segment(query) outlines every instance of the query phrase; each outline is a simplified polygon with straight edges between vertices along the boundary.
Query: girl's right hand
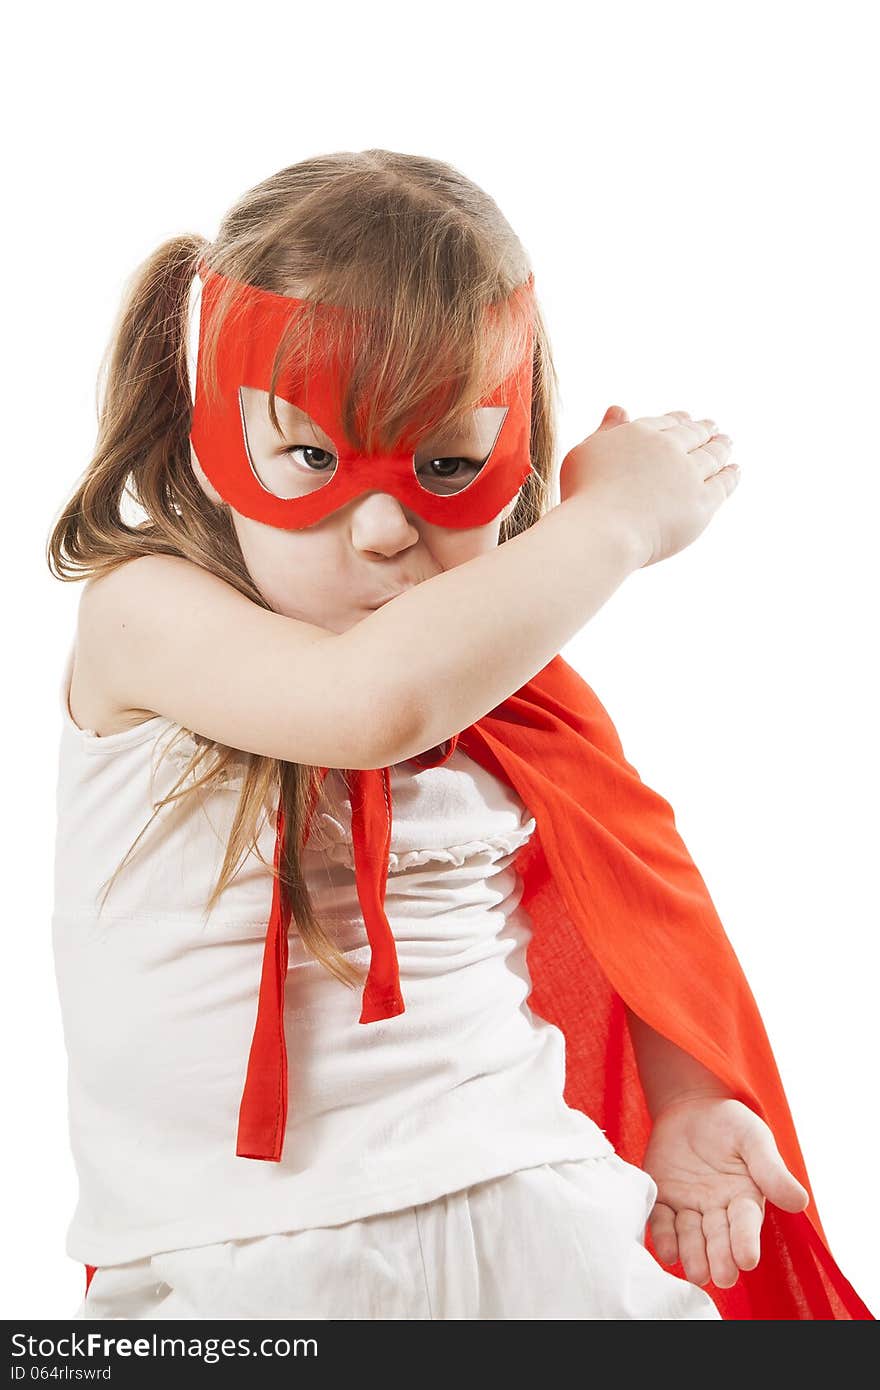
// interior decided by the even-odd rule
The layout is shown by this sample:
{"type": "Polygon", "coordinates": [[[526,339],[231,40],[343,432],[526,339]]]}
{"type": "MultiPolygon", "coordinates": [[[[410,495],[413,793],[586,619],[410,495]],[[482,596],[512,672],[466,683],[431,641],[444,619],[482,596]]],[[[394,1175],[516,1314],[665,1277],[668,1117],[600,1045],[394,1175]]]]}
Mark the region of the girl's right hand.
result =
{"type": "Polygon", "coordinates": [[[574,448],[563,459],[560,476],[561,499],[582,495],[603,506],[633,529],[642,568],[679,552],[694,541],[739,482],[739,466],[728,463],[733,441],[710,419],[693,420],[686,411],[674,411],[658,417],[641,417],[629,422],[623,409],[610,406],[598,430],[574,448]]]}

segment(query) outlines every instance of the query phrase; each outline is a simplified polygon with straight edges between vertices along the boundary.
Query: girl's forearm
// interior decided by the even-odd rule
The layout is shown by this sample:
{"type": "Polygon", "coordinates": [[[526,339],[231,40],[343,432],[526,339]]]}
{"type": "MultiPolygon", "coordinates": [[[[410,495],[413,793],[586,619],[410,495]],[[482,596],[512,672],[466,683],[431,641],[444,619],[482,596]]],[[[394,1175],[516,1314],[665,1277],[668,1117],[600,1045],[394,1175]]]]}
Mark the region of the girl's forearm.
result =
{"type": "Polygon", "coordinates": [[[395,598],[341,635],[343,661],[349,670],[384,670],[388,675],[387,687],[400,712],[400,761],[442,742],[483,716],[538,673],[600,608],[641,561],[640,540],[625,523],[584,494],[559,503],[530,528],[496,548],[425,581],[395,598]]]}
{"type": "Polygon", "coordinates": [[[656,1117],[660,1110],[674,1101],[691,1097],[708,1096],[732,1097],[733,1093],[714,1073],[654,1029],[625,1005],[628,1024],[641,1082],[652,1119],[656,1117]]]}

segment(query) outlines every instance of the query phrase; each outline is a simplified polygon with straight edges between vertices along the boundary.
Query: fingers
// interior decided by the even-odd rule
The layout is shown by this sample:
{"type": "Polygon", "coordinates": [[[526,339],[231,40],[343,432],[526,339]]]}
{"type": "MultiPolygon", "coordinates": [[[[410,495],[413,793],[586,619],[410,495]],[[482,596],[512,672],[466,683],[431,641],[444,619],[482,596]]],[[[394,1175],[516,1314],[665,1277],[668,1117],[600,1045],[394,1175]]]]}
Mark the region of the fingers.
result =
{"type": "Polygon", "coordinates": [[[639,417],[633,422],[647,425],[657,429],[669,429],[692,419],[686,411],[670,411],[659,416],[639,417]]]}
{"type": "Polygon", "coordinates": [[[694,431],[698,432],[701,438],[709,437],[717,431],[717,425],[715,421],[707,417],[695,420],[685,411],[671,411],[659,416],[639,417],[633,422],[664,431],[673,430],[682,432],[682,440],[695,438],[694,431]]]}
{"type": "Polygon", "coordinates": [[[598,428],[600,430],[608,430],[627,422],[627,417],[626,412],[622,407],[614,406],[610,406],[606,411],[598,428]]]}
{"type": "Polygon", "coordinates": [[[702,466],[704,482],[718,477],[724,496],[730,493],[739,481],[740,473],[738,465],[729,465],[729,458],[733,442],[730,436],[719,432],[717,423],[708,416],[693,421],[687,411],[672,411],[660,416],[639,417],[632,423],[645,425],[669,434],[702,466]]]}
{"type": "Polygon", "coordinates": [[[675,1228],[675,1215],[673,1209],[664,1203],[657,1201],[653,1207],[649,1222],[654,1249],[658,1259],[665,1264],[674,1265],[679,1258],[678,1241],[675,1228]]]}
{"type": "Polygon", "coordinates": [[[727,1209],[721,1206],[712,1208],[702,1215],[702,1229],[706,1244],[706,1252],[713,1282],[720,1288],[729,1288],[735,1284],[739,1276],[739,1270],[733,1256],[731,1245],[731,1236],[727,1209]]]}
{"type": "MultiPolygon", "coordinates": [[[[730,437],[724,434],[717,434],[706,441],[689,449],[690,456],[702,465],[704,482],[711,479],[728,467],[732,444],[730,437]]],[[[731,464],[728,476],[738,475],[738,468],[731,464]]]]}
{"type": "Polygon", "coordinates": [[[709,441],[724,440],[728,441],[728,448],[732,443],[727,435],[719,435],[717,423],[712,418],[703,418],[695,421],[689,418],[675,423],[665,432],[675,439],[687,452],[692,454],[701,448],[707,446],[709,441]]]}
{"type": "Polygon", "coordinates": [[[753,1181],[765,1197],[784,1210],[795,1212],[804,1210],[809,1203],[809,1193],[785,1166],[771,1131],[765,1122],[750,1127],[740,1141],[740,1153],[748,1168],[753,1181]]]}
{"type": "Polygon", "coordinates": [[[733,1258],[739,1268],[743,1270],[750,1270],[758,1265],[760,1254],[760,1233],[763,1220],[763,1203],[756,1201],[754,1197],[744,1194],[733,1198],[729,1204],[727,1214],[730,1236],[730,1245],[733,1258]]]}
{"type": "Polygon", "coordinates": [[[706,494],[711,506],[716,510],[736,487],[740,480],[741,473],[738,465],[729,461],[732,442],[728,435],[718,434],[700,446],[690,451],[690,457],[698,463],[702,472],[704,485],[716,491],[706,494]]]}
{"type": "MultiPolygon", "coordinates": [[[[763,1216],[762,1204],[744,1196],[733,1199],[728,1207],[715,1206],[702,1213],[692,1208],[681,1208],[673,1218],[679,1255],[686,1277],[692,1282],[701,1286],[711,1280],[718,1288],[731,1288],[737,1283],[740,1271],[756,1268],[760,1257],[760,1230],[763,1216]]],[[[673,1263],[662,1251],[671,1251],[672,1243],[666,1219],[660,1217],[660,1243],[653,1221],[651,1230],[656,1254],[666,1263],[673,1263]]]]}
{"type": "Polygon", "coordinates": [[[687,1277],[690,1281],[701,1286],[709,1281],[710,1274],[701,1214],[697,1210],[690,1208],[683,1208],[676,1213],[675,1224],[681,1262],[687,1277]]]}
{"type": "Polygon", "coordinates": [[[671,411],[661,416],[639,417],[631,423],[646,425],[671,436],[701,468],[703,481],[716,491],[709,497],[715,510],[738,484],[741,476],[739,466],[729,462],[733,441],[727,434],[719,433],[716,422],[708,416],[694,421],[686,411],[671,411]]]}
{"type": "Polygon", "coordinates": [[[719,434],[717,423],[709,417],[693,420],[684,412],[671,412],[664,416],[639,418],[634,423],[654,428],[668,436],[687,452],[692,455],[711,441],[717,440],[726,442],[728,450],[732,443],[728,436],[719,434]]]}

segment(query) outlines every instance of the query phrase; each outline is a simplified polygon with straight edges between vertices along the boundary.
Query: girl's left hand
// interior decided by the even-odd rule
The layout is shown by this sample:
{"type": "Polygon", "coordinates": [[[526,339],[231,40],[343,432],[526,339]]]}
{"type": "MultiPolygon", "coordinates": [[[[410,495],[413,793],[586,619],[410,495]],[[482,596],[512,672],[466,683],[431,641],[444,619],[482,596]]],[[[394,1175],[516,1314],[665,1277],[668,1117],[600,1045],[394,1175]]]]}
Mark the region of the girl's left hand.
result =
{"type": "Polygon", "coordinates": [[[745,1104],[728,1097],[702,1096],[672,1101],[654,1117],[651,1136],[641,1165],[657,1184],[658,1194],[648,1222],[658,1260],[670,1266],[680,1259],[687,1279],[701,1286],[712,1280],[720,1289],[734,1286],[741,1270],[750,1270],[758,1264],[765,1198],[790,1213],[805,1210],[810,1194],[785,1166],[768,1125],[745,1104]]]}

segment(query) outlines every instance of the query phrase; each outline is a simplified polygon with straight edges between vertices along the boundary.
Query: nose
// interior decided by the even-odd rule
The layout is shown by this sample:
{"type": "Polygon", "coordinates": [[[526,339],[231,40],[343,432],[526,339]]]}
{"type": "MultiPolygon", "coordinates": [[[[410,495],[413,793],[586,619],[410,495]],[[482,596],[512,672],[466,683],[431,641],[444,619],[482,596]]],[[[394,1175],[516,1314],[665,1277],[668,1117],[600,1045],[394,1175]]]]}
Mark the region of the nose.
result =
{"type": "Polygon", "coordinates": [[[419,538],[419,533],[407,510],[392,493],[373,491],[353,500],[351,517],[351,537],[353,546],[358,550],[374,552],[387,556],[396,554],[416,543],[419,538]]]}

